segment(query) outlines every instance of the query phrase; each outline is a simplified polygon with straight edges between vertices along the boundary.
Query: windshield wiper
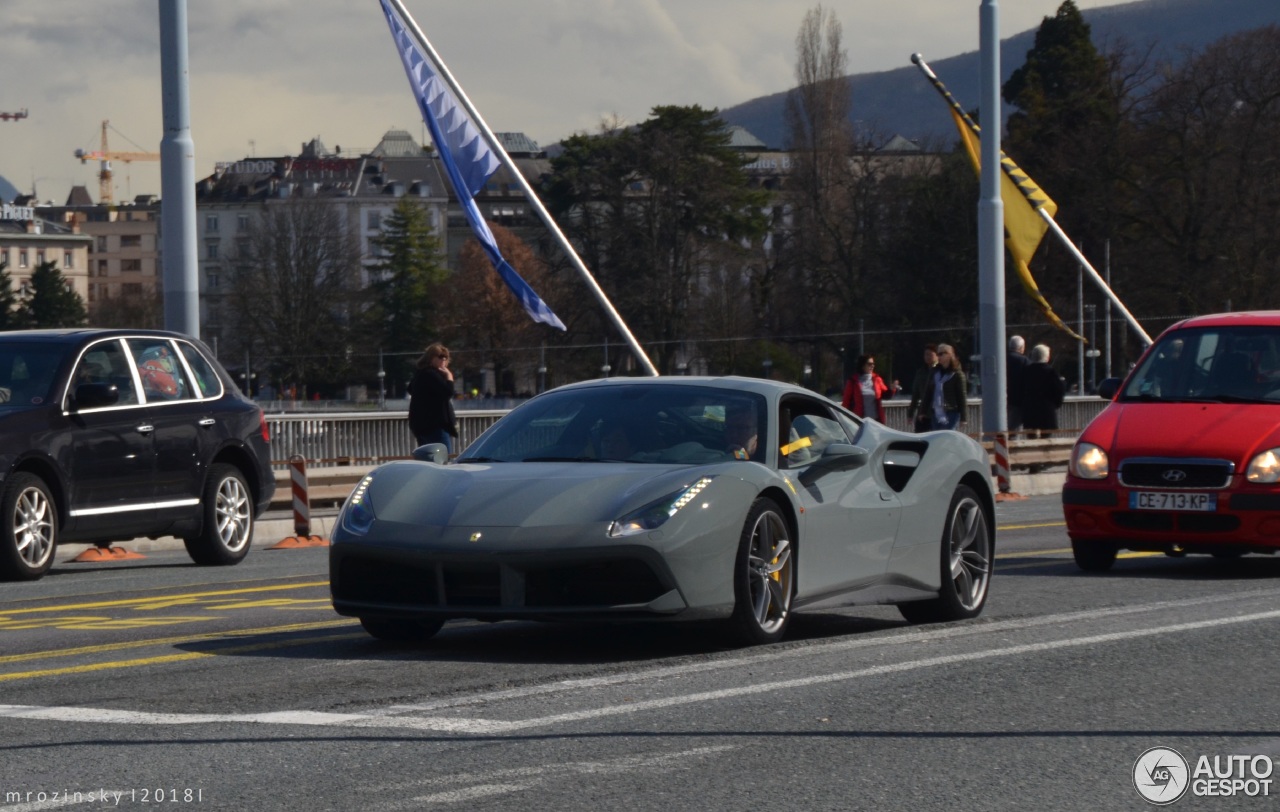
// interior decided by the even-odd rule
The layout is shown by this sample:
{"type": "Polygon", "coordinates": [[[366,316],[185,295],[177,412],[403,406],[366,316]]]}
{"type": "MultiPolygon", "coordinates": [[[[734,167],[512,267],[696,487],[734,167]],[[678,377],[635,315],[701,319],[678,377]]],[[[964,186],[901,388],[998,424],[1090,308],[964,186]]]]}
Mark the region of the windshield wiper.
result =
{"type": "Polygon", "coordinates": [[[474,457],[466,457],[455,460],[455,463],[475,463],[498,462],[505,462],[505,460],[495,458],[480,456],[474,457]]]}
{"type": "Polygon", "coordinates": [[[540,457],[531,457],[523,459],[522,462],[600,462],[601,460],[595,457],[575,456],[544,456],[540,457]]]}

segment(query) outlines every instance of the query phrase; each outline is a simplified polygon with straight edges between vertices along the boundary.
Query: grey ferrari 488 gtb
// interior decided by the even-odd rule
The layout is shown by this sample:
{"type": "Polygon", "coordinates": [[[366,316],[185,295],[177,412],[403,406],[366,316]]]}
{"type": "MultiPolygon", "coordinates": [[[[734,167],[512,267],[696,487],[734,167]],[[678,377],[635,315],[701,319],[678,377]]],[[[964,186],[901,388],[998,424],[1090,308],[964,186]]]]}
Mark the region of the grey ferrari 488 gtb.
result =
{"type": "Polygon", "coordinates": [[[994,504],[987,453],[975,440],[953,430],[911,435],[857,417],[803,388],[754,378],[610,378],[565,386],[531,399],[497,422],[452,462],[440,446],[423,446],[413,460],[388,463],[369,472],[346,501],[331,533],[330,570],[333,605],[379,639],[426,639],[450,619],[612,620],[635,619],[714,620],[747,644],[781,639],[795,610],[891,602],[913,623],[977,617],[987,598],[994,544],[994,504]]]}

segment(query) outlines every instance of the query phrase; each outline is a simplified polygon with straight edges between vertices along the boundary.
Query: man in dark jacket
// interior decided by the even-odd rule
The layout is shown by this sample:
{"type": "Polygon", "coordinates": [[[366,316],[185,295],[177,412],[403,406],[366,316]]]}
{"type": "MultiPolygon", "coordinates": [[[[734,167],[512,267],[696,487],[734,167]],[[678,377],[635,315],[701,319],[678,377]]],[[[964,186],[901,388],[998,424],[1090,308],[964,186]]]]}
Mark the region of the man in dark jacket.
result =
{"type": "Polygon", "coordinates": [[[1008,430],[1013,431],[1021,429],[1024,423],[1023,406],[1025,383],[1025,374],[1030,361],[1026,355],[1026,345],[1023,336],[1015,335],[1009,338],[1006,372],[1006,381],[1008,430]]]}
{"type": "Polygon", "coordinates": [[[1024,424],[1028,431],[1028,437],[1048,437],[1052,430],[1058,429],[1057,412],[1064,399],[1065,389],[1062,379],[1049,364],[1050,350],[1045,344],[1033,346],[1030,356],[1031,362],[1025,371],[1023,409],[1024,424]]]}

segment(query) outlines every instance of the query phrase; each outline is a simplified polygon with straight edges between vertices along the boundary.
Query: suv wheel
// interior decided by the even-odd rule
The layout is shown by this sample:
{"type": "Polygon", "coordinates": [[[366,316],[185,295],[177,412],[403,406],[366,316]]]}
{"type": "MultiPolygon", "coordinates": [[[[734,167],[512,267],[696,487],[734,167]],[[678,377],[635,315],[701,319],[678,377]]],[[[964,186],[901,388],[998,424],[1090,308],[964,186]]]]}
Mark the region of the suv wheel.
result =
{"type": "Polygon", "coordinates": [[[55,506],[48,488],[43,479],[31,473],[18,472],[8,478],[0,495],[0,516],[4,517],[0,531],[0,580],[36,580],[43,576],[51,566],[57,542],[57,519],[55,506]]]}
{"type": "Polygon", "coordinates": [[[252,499],[245,478],[237,467],[226,464],[215,464],[210,467],[201,506],[203,513],[200,535],[184,538],[186,549],[195,563],[202,565],[230,565],[238,563],[246,556],[252,539],[254,523],[252,499]]]}

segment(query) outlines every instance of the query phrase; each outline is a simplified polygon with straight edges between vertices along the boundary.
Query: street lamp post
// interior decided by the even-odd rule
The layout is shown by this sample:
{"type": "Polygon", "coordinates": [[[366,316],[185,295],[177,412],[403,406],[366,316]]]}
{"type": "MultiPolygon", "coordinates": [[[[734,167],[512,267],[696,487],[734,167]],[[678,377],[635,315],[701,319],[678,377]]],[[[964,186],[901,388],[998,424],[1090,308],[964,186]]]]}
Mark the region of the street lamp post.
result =
{"type": "Polygon", "coordinates": [[[764,379],[771,379],[771,372],[773,364],[772,360],[770,358],[766,357],[762,363],[764,371],[764,379]]]}
{"type": "Polygon", "coordinates": [[[379,381],[379,406],[380,410],[385,410],[386,406],[385,380],[386,374],[384,365],[382,348],[379,348],[379,368],[377,374],[379,381]]]}

